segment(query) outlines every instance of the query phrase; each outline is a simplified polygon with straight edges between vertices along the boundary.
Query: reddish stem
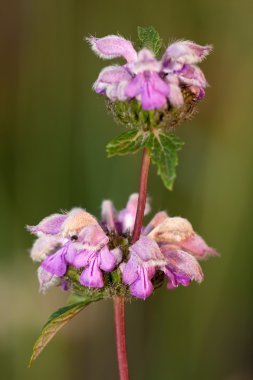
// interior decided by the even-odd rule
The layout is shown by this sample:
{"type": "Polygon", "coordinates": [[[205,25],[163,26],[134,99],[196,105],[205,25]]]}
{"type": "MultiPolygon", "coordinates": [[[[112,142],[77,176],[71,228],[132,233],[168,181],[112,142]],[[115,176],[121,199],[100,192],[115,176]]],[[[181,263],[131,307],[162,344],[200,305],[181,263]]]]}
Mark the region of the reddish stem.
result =
{"type": "Polygon", "coordinates": [[[126,343],[125,330],[125,305],[124,298],[122,297],[115,297],[114,301],[115,319],[116,341],[117,348],[118,364],[119,368],[120,380],[129,380],[128,364],[127,359],[126,343]]]}
{"type": "Polygon", "coordinates": [[[132,243],[134,243],[139,239],[143,222],[144,213],[146,204],[148,176],[150,163],[150,158],[148,152],[146,148],[144,148],[143,153],[141,171],[139,187],[139,195],[137,209],[136,217],[135,222],[132,239],[132,243]]]}
{"type": "MultiPolygon", "coordinates": [[[[129,380],[129,376],[128,367],[126,346],[125,325],[125,303],[123,297],[115,297],[114,301],[115,319],[116,341],[117,346],[118,364],[119,368],[120,380],[129,380]]],[[[141,231],[143,220],[146,202],[147,194],[147,187],[150,159],[148,152],[145,147],[143,153],[139,189],[139,194],[136,217],[135,222],[132,239],[132,243],[134,243],[139,239],[141,231]]]]}

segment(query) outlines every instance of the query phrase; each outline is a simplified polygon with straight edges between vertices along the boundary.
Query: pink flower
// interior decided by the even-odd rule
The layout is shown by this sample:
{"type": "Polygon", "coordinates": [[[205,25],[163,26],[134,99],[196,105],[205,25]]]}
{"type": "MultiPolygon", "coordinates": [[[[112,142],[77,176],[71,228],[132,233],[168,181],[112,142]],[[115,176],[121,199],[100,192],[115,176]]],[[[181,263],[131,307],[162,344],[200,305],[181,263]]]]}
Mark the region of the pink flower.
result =
{"type": "Polygon", "coordinates": [[[188,87],[198,100],[204,96],[204,89],[207,85],[207,82],[202,71],[195,65],[204,59],[210,52],[212,48],[209,45],[203,46],[198,45],[190,41],[178,41],[169,46],[159,62],[151,51],[145,48],[138,52],[134,48],[131,42],[119,36],[112,35],[101,38],[90,37],[88,40],[94,52],[102,58],[107,59],[122,57],[126,60],[126,64],[120,66],[116,65],[107,67],[102,70],[93,86],[94,90],[98,93],[104,94],[113,101],[117,100],[124,101],[128,99],[135,98],[140,102],[144,110],[159,109],[167,106],[167,100],[173,107],[181,107],[184,102],[183,96],[181,90],[182,87],[188,87]]]}

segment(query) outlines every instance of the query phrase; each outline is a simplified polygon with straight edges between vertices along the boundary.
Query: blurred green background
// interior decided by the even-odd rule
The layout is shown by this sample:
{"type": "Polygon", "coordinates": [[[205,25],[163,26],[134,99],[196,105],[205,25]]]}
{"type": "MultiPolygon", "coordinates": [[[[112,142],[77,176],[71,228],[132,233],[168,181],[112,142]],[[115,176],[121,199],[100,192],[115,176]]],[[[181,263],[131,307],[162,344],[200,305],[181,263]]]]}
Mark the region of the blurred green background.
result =
{"type": "Polygon", "coordinates": [[[67,295],[57,289],[50,290],[46,296],[38,294],[36,267],[29,258],[28,251],[33,239],[24,229],[25,224],[35,224],[46,215],[75,206],[82,206],[99,217],[101,200],[107,198],[113,199],[117,208],[123,207],[130,193],[137,191],[140,156],[107,159],[104,150],[105,144],[122,130],[105,111],[103,99],[90,90],[99,72],[107,63],[97,58],[82,39],[90,34],[101,36],[118,33],[136,40],[136,27],[152,25],[159,31],[166,44],[174,39],[191,39],[201,44],[214,43],[214,53],[201,65],[211,85],[195,119],[181,127],[177,132],[187,142],[180,156],[180,164],[174,192],[167,192],[152,169],[149,185],[153,211],[166,208],[171,215],[181,215],[191,220],[195,229],[221,253],[221,258],[204,262],[205,282],[200,286],[194,284],[169,293],[164,287],[146,302],[135,302],[127,306],[127,338],[131,379],[138,380],[166,379],[171,380],[244,380],[253,379],[252,351],[253,347],[252,267],[253,261],[252,242],[253,140],[253,4],[251,0],[229,1],[211,0],[123,1],[37,0],[3,1],[1,26],[2,56],[1,60],[0,199],[0,227],[1,241],[0,284],[1,306],[0,339],[1,378],[10,380],[27,379],[84,379],[88,380],[117,379],[117,366],[114,339],[113,310],[110,300],[90,307],[67,326],[53,341],[30,370],[26,367],[33,343],[49,314],[66,303],[67,295]]]}

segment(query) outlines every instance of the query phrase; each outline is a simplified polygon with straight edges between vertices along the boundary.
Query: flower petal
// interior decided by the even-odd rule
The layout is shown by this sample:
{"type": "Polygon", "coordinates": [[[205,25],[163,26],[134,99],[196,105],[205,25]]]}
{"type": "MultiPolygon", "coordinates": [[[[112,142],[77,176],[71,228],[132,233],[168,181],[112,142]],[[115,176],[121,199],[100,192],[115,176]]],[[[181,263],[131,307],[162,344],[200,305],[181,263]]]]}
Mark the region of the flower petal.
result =
{"type": "Polygon", "coordinates": [[[65,259],[68,264],[73,265],[75,258],[77,254],[77,250],[74,245],[74,243],[70,243],[68,246],[67,251],[65,255],[65,259]]]}
{"type": "Polygon", "coordinates": [[[47,271],[41,266],[40,266],[37,271],[38,275],[38,278],[40,286],[39,291],[44,294],[50,287],[59,285],[60,283],[60,278],[53,274],[47,271]]]}
{"type": "Polygon", "coordinates": [[[96,252],[92,251],[84,250],[80,252],[75,256],[73,263],[73,266],[78,269],[79,268],[85,267],[85,266],[89,265],[89,263],[92,257],[94,257],[96,254],[96,252]]]}
{"type": "Polygon", "coordinates": [[[115,248],[111,250],[110,251],[113,256],[114,256],[116,265],[119,265],[122,261],[123,257],[123,253],[121,249],[118,247],[115,248]]]}
{"type": "Polygon", "coordinates": [[[78,235],[78,234],[83,228],[92,224],[98,224],[97,219],[81,208],[74,208],[67,214],[67,218],[62,226],[62,230],[63,236],[69,237],[74,235],[78,235]]]}
{"type": "Polygon", "coordinates": [[[80,282],[83,286],[87,286],[90,288],[102,288],[104,284],[103,282],[103,278],[101,270],[99,268],[99,263],[100,265],[99,259],[96,255],[90,262],[88,266],[82,273],[79,280],[80,282]]]}
{"type": "Polygon", "coordinates": [[[144,299],[144,300],[151,295],[154,289],[151,281],[150,280],[153,276],[154,275],[154,271],[143,267],[140,267],[138,271],[138,279],[131,285],[130,286],[130,294],[138,298],[144,299]]]}
{"type": "Polygon", "coordinates": [[[116,219],[116,212],[113,204],[112,201],[108,200],[104,200],[102,203],[102,223],[105,224],[105,225],[109,231],[116,231],[115,221],[116,219]]]}
{"type": "Polygon", "coordinates": [[[183,65],[182,69],[177,73],[179,80],[183,83],[190,86],[205,87],[208,85],[208,84],[204,75],[201,69],[198,67],[194,65],[183,65]]]}
{"type": "Polygon", "coordinates": [[[102,58],[106,59],[110,59],[118,57],[123,57],[129,62],[134,62],[137,58],[137,54],[131,42],[122,37],[114,35],[109,35],[103,38],[99,38],[93,37],[87,38],[87,40],[90,44],[92,49],[96,54],[102,58]]]}
{"type": "Polygon", "coordinates": [[[135,257],[130,257],[127,263],[123,265],[120,266],[120,268],[122,272],[122,278],[123,282],[127,285],[131,285],[132,283],[138,279],[138,263],[135,257]]]}
{"type": "Polygon", "coordinates": [[[104,68],[100,73],[97,80],[94,85],[98,82],[106,83],[109,84],[118,83],[122,81],[123,80],[128,80],[132,78],[131,76],[124,66],[119,66],[113,65],[115,66],[109,66],[104,68]]]}
{"type": "Polygon", "coordinates": [[[131,254],[135,256],[140,263],[141,265],[150,266],[150,267],[154,266],[161,266],[165,264],[166,262],[164,257],[160,250],[160,249],[157,243],[152,239],[146,236],[141,235],[139,240],[131,246],[130,246],[129,250],[131,254]]]}
{"type": "Polygon", "coordinates": [[[66,248],[67,247],[63,247],[53,255],[49,256],[43,261],[41,265],[43,269],[47,270],[46,271],[59,277],[63,276],[66,272],[67,268],[67,264],[65,260],[66,248]]]}
{"type": "Polygon", "coordinates": [[[181,90],[179,86],[175,84],[170,84],[169,87],[169,92],[168,97],[169,101],[173,107],[178,108],[183,106],[184,102],[184,99],[181,90]]]}
{"type": "Polygon", "coordinates": [[[101,227],[97,224],[92,224],[94,225],[89,225],[80,231],[78,240],[80,243],[80,247],[87,250],[96,251],[100,250],[103,246],[109,242],[109,239],[104,232],[101,227]]]}
{"type": "Polygon", "coordinates": [[[143,78],[142,74],[138,74],[140,75],[135,76],[127,85],[125,89],[125,93],[127,97],[132,98],[133,98],[140,94],[142,90],[143,86],[143,78]]]}
{"type": "Polygon", "coordinates": [[[116,261],[113,255],[110,251],[107,246],[105,246],[99,251],[100,259],[100,269],[101,269],[106,272],[110,272],[115,268],[116,262],[116,261]]]}
{"type": "Polygon", "coordinates": [[[156,241],[156,242],[161,243],[177,244],[193,235],[194,233],[191,223],[187,220],[183,218],[179,217],[168,217],[159,225],[147,235],[156,241]]]}
{"type": "MultiPolygon", "coordinates": [[[[194,280],[199,283],[203,281],[203,273],[201,268],[199,264],[195,258],[187,252],[180,250],[170,251],[164,252],[167,261],[166,268],[169,269],[177,278],[177,276],[183,280],[183,278],[189,278],[189,280],[194,280]]],[[[166,275],[167,274],[165,269],[164,271],[166,275]]]]}
{"type": "Polygon", "coordinates": [[[194,235],[180,243],[181,248],[186,250],[196,257],[201,258],[205,258],[209,256],[217,256],[218,254],[216,250],[211,247],[208,246],[201,236],[194,234],[194,235]]]}
{"type": "MultiPolygon", "coordinates": [[[[138,197],[139,197],[138,193],[133,193],[129,198],[126,208],[120,211],[117,218],[122,227],[122,231],[120,232],[127,232],[127,231],[131,233],[133,231],[135,220],[137,209],[138,201],[138,197]]],[[[145,207],[144,215],[145,215],[150,212],[150,205],[148,199],[147,199],[145,207]]]]}
{"type": "Polygon", "coordinates": [[[192,64],[200,62],[212,51],[212,46],[210,45],[201,46],[191,41],[177,41],[169,46],[166,51],[162,59],[162,61],[165,68],[169,61],[174,61],[182,63],[192,64]]]}
{"type": "Polygon", "coordinates": [[[152,72],[160,72],[161,68],[161,62],[157,61],[155,58],[154,53],[149,50],[145,48],[138,53],[137,61],[133,63],[128,65],[129,71],[134,74],[136,75],[147,71],[152,72]]]}
{"type": "Polygon", "coordinates": [[[67,217],[66,213],[65,215],[59,214],[53,214],[43,219],[42,220],[38,225],[34,226],[27,226],[27,229],[31,232],[35,234],[40,234],[40,233],[44,234],[55,235],[59,233],[61,229],[63,223],[66,219],[67,217]]]}
{"type": "Polygon", "coordinates": [[[149,223],[144,229],[143,231],[143,235],[146,235],[158,225],[162,223],[168,216],[166,212],[162,211],[157,213],[156,213],[149,223]]]}
{"type": "Polygon", "coordinates": [[[63,239],[56,237],[57,236],[44,235],[35,240],[31,250],[30,255],[33,261],[37,261],[40,262],[44,260],[48,255],[53,253],[61,247],[63,243],[63,239]]]}

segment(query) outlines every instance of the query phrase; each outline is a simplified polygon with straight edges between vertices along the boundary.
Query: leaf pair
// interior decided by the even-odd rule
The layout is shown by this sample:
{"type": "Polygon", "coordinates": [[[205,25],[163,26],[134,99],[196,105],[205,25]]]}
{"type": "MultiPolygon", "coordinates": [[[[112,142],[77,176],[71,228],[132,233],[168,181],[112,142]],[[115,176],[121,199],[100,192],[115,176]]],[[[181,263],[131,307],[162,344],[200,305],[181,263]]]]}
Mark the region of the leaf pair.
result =
{"type": "Polygon", "coordinates": [[[172,189],[174,181],[176,177],[176,167],[178,163],[178,157],[177,152],[181,149],[183,142],[176,136],[172,133],[158,130],[148,131],[143,131],[139,129],[133,129],[123,133],[107,144],[106,150],[109,157],[120,155],[133,154],[146,147],[148,150],[152,163],[157,166],[157,173],[161,178],[166,188],[170,190],[172,189]]]}

